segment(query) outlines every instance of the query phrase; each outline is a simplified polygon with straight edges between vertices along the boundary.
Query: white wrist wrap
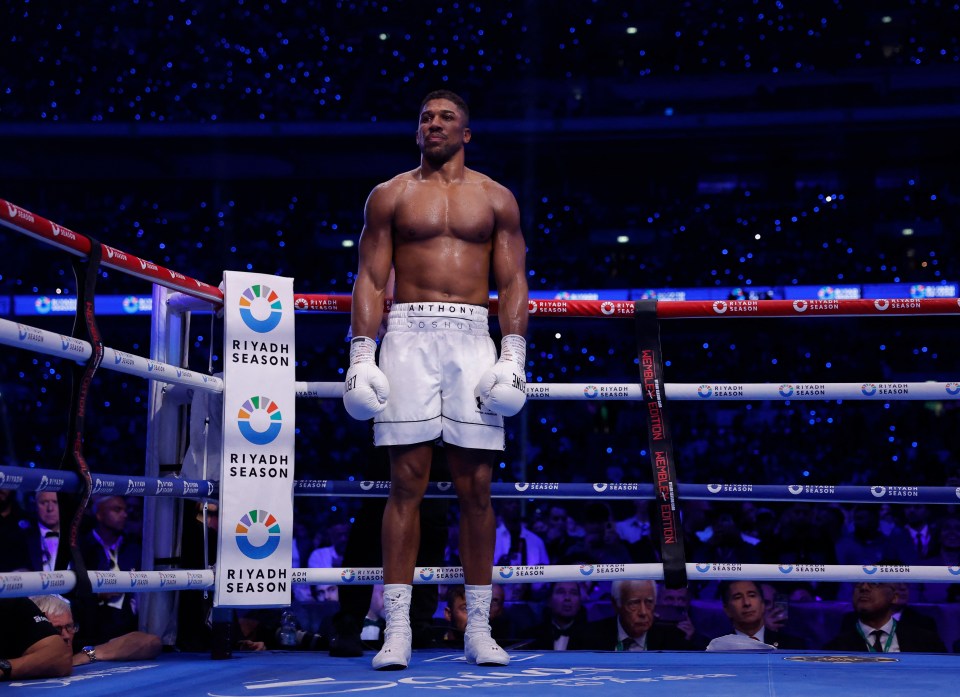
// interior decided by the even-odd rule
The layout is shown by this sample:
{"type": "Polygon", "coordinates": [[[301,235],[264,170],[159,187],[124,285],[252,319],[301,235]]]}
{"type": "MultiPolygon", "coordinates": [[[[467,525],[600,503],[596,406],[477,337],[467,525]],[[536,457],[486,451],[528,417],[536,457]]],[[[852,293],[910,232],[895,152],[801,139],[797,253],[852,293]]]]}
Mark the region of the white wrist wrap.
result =
{"type": "Polygon", "coordinates": [[[350,352],[350,366],[360,363],[375,362],[375,355],[377,347],[376,341],[366,336],[358,336],[351,339],[350,352]]]}

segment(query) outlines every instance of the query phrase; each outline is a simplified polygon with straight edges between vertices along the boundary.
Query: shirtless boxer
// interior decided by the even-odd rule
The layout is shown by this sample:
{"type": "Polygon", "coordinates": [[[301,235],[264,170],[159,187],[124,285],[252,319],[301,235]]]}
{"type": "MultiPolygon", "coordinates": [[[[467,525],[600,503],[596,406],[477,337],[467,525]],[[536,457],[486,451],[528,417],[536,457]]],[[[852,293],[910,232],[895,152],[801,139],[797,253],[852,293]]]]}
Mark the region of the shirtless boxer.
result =
{"type": "Polygon", "coordinates": [[[510,191],[492,179],[465,166],[464,146],[471,138],[468,107],[460,96],[444,90],[429,93],[421,104],[416,140],[421,152],[420,166],[376,186],[367,199],[359,248],[359,269],[353,291],[350,367],[345,380],[344,403],[350,415],[362,421],[373,417],[375,445],[388,446],[391,465],[391,488],[382,523],[384,582],[385,642],[373,661],[374,669],[402,669],[410,662],[412,637],[409,619],[411,585],[420,538],[419,508],[428,483],[433,443],[442,439],[460,507],[460,550],[464,570],[468,618],[464,655],[471,664],[508,665],[509,655],[491,638],[489,620],[495,525],[490,498],[493,459],[505,446],[503,417],[517,414],[525,402],[525,361],[528,306],[524,241],[517,202],[510,191]],[[497,286],[502,341],[499,360],[487,327],[490,271],[497,286]],[[381,321],[391,265],[396,269],[395,295],[377,366],[375,337],[381,321]]]}

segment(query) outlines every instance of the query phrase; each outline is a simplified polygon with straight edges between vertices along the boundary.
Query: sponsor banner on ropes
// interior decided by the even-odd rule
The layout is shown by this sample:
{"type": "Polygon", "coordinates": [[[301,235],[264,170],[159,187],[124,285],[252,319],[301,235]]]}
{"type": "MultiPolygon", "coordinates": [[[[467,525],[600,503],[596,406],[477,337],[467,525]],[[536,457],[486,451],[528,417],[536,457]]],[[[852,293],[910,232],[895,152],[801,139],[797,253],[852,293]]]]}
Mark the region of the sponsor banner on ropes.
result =
{"type": "Polygon", "coordinates": [[[228,271],[224,275],[224,402],[218,559],[214,603],[222,607],[285,606],[291,603],[292,528],[293,520],[295,383],[293,278],[228,271]]]}

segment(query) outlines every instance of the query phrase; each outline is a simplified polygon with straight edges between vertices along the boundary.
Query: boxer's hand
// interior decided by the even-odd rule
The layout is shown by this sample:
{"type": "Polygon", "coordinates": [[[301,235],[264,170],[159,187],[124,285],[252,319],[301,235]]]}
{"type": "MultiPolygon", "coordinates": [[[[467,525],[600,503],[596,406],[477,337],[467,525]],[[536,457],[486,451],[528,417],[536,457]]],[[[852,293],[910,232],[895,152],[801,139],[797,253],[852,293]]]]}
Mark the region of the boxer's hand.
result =
{"type": "Polygon", "coordinates": [[[479,404],[502,416],[512,416],[518,413],[525,403],[526,397],[525,363],[526,341],[522,336],[510,334],[503,337],[501,344],[501,354],[497,363],[482,375],[475,389],[475,395],[479,404]]]}
{"type": "Polygon", "coordinates": [[[345,380],[343,398],[344,405],[350,416],[358,420],[367,420],[382,412],[389,397],[390,388],[386,376],[377,366],[375,360],[376,343],[372,338],[360,336],[351,339],[350,364],[345,380]]]}

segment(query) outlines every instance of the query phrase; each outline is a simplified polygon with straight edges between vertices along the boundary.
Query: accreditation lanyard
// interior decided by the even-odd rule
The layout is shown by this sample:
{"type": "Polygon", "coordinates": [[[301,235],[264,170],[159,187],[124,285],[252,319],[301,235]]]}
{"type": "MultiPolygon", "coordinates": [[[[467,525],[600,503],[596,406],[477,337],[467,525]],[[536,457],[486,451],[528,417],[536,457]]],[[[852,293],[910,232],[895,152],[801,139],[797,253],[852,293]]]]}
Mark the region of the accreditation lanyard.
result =
{"type": "MultiPolygon", "coordinates": [[[[894,619],[887,639],[883,647],[882,652],[886,653],[889,652],[897,625],[897,620],[894,619]]],[[[858,632],[863,639],[868,648],[869,652],[876,652],[876,650],[868,640],[859,622],[857,622],[856,627],[858,632]]]]}

